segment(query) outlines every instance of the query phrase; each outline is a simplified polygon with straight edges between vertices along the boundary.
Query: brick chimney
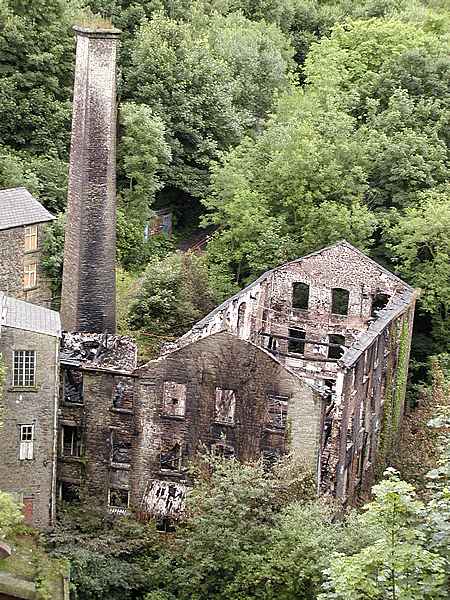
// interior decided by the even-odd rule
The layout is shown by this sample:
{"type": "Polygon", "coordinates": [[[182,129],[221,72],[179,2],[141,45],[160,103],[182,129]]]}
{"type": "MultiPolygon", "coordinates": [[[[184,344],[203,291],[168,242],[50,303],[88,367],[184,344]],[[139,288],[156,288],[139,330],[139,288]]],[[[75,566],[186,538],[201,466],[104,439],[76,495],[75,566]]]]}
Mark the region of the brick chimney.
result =
{"type": "Polygon", "coordinates": [[[115,333],[116,326],[115,307],[116,211],[116,57],[120,31],[116,29],[94,29],[74,27],[77,41],[68,194],[61,307],[62,328],[71,331],[115,333]]]}

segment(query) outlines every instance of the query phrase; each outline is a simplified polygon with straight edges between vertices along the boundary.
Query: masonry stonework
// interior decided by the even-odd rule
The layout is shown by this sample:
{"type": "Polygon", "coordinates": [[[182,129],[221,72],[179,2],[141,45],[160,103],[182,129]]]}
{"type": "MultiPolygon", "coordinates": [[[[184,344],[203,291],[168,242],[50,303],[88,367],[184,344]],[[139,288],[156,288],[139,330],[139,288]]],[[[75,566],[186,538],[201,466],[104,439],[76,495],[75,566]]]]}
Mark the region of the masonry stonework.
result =
{"type": "Polygon", "coordinates": [[[61,312],[63,328],[70,331],[115,332],[115,288],[116,220],[115,206],[116,99],[116,56],[119,31],[114,29],[108,30],[93,30],[76,27],[77,45],[68,195],[67,222],[65,244],[61,312]]]}
{"type": "Polygon", "coordinates": [[[30,331],[3,325],[0,329],[0,351],[7,369],[7,376],[4,387],[4,393],[1,399],[3,424],[0,437],[0,489],[14,494],[16,498],[27,506],[27,512],[32,518],[32,524],[39,527],[48,526],[53,520],[55,512],[55,449],[55,441],[57,410],[57,386],[59,366],[59,335],[47,335],[38,331],[30,331]],[[36,381],[33,387],[15,388],[13,378],[14,368],[13,357],[16,350],[36,351],[36,381]],[[24,425],[33,426],[32,453],[26,459],[20,457],[21,429],[24,425]]]}
{"type": "Polygon", "coordinates": [[[25,226],[20,226],[0,231],[0,290],[19,299],[50,308],[52,301],[52,294],[50,282],[42,267],[42,253],[47,223],[39,223],[37,227],[37,250],[25,252],[25,226]],[[24,285],[24,269],[26,265],[36,264],[37,272],[35,285],[27,290],[24,285]]]}

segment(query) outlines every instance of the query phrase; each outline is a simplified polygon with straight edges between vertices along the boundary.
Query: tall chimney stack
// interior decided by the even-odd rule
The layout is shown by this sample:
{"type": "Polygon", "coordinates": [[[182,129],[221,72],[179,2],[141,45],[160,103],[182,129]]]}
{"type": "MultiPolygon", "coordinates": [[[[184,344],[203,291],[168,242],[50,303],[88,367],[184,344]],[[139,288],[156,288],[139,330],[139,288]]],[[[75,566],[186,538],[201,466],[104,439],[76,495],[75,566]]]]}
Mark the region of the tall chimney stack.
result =
{"type": "Polygon", "coordinates": [[[116,216],[116,54],[120,31],[116,29],[93,29],[75,26],[77,41],[68,194],[61,306],[62,327],[68,331],[116,333],[115,302],[116,216]]]}

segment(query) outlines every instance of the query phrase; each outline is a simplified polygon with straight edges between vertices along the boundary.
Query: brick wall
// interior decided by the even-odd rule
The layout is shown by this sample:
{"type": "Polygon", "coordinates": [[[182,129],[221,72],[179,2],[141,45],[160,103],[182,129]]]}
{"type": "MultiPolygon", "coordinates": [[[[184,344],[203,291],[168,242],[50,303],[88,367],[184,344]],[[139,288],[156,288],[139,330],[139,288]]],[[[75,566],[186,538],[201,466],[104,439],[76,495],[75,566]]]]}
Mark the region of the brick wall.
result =
{"type": "Polygon", "coordinates": [[[4,398],[4,425],[0,437],[0,489],[15,493],[25,498],[33,498],[33,523],[37,526],[48,526],[50,519],[50,510],[53,505],[54,447],[54,436],[56,411],[55,407],[56,401],[58,374],[57,355],[60,339],[41,334],[3,327],[0,338],[0,348],[8,370],[4,398]],[[16,390],[12,387],[13,357],[13,350],[36,350],[36,387],[33,391],[25,390],[16,390]],[[34,458],[30,460],[19,460],[19,445],[20,425],[34,425],[34,458]]]}

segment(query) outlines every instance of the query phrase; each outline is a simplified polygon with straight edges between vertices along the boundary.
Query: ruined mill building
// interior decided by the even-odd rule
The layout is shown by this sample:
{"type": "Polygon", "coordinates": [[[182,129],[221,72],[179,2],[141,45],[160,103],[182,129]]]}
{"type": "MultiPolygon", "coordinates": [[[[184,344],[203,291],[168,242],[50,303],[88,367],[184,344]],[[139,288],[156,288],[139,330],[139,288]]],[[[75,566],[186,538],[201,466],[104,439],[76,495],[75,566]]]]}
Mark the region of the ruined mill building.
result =
{"type": "Polygon", "coordinates": [[[48,294],[27,295],[18,273],[29,262],[28,252],[38,264],[42,226],[53,218],[25,190],[4,192],[9,202],[0,202],[0,351],[8,368],[1,405],[4,424],[0,439],[0,489],[11,491],[25,502],[27,518],[40,527],[52,523],[58,502],[89,498],[118,515],[133,509],[143,517],[179,518],[189,484],[188,462],[206,448],[227,458],[249,461],[261,458],[269,466],[288,451],[301,456],[316,473],[318,493],[331,493],[344,502],[352,502],[373,483],[375,464],[389,448],[402,417],[416,291],[344,240],[272,270],[215,309],[156,359],[139,366],[135,341],[115,332],[115,236],[116,56],[119,31],[76,28],[77,50],[61,315],[47,308],[48,294]],[[34,206],[33,220],[10,220],[13,194],[34,206]],[[15,253],[18,268],[12,270],[8,257],[15,253]],[[37,241],[27,241],[36,225],[37,241]],[[16,230],[1,239],[2,231],[16,230]],[[13,223],[2,230],[1,222],[13,223]]]}

